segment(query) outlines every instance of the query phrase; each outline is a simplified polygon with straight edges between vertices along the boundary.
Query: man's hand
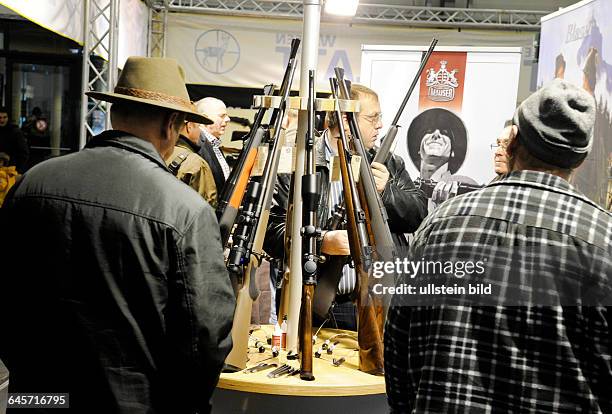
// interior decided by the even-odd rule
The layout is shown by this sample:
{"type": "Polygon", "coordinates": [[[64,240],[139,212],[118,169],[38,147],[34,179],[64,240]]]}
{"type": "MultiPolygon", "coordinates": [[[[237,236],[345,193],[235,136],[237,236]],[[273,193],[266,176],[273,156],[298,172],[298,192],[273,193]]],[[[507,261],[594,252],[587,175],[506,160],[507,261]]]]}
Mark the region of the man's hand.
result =
{"type": "Polygon", "coordinates": [[[324,236],[322,240],[321,248],[321,252],[330,255],[350,255],[350,250],[348,238],[348,234],[346,230],[333,230],[327,232],[324,236]]]}
{"type": "Polygon", "coordinates": [[[458,190],[458,186],[459,182],[456,181],[450,182],[439,181],[436,185],[433,190],[431,199],[434,203],[439,204],[443,202],[452,197],[456,196],[458,190]]]}
{"type": "Polygon", "coordinates": [[[372,169],[372,172],[376,186],[377,192],[381,195],[384,190],[389,178],[389,173],[386,167],[382,164],[374,161],[371,165],[372,169]]]}

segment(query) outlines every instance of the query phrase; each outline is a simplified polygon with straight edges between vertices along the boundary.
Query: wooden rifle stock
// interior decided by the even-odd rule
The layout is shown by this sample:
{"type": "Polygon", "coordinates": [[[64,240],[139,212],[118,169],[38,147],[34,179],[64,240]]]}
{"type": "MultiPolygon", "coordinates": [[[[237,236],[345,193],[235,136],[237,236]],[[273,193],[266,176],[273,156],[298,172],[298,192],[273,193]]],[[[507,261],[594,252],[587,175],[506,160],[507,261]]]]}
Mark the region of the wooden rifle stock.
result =
{"type": "MultiPolygon", "coordinates": [[[[258,260],[255,256],[251,256],[250,260],[245,272],[242,285],[238,290],[231,335],[232,335],[232,348],[225,361],[224,372],[235,372],[244,369],[248,360],[248,330],[250,323],[253,303],[258,297],[260,293],[256,285],[255,276],[256,271],[259,266],[258,260]]],[[[265,231],[258,234],[254,244],[257,246],[263,245],[265,231]]],[[[267,222],[268,214],[265,212],[259,222],[267,222]]]]}
{"type": "MultiPolygon", "coordinates": [[[[380,375],[384,369],[382,336],[376,323],[377,316],[371,302],[368,290],[368,273],[372,258],[372,249],[370,245],[370,237],[367,231],[367,219],[361,205],[350,164],[351,155],[348,149],[348,142],[344,131],[341,112],[337,107],[336,114],[339,127],[340,137],[338,141],[338,150],[347,216],[347,230],[351,255],[354,263],[357,276],[357,289],[359,289],[357,298],[358,314],[358,322],[359,364],[360,370],[369,373],[380,375]]],[[[333,96],[337,99],[338,81],[332,78],[331,82],[333,96]]]]}
{"type": "Polygon", "coordinates": [[[428,50],[422,59],[420,66],[397,112],[387,133],[384,137],[380,148],[374,158],[374,162],[384,163],[388,160],[393,145],[394,145],[399,126],[398,127],[399,120],[412,93],[434,49],[438,42],[434,37],[431,42],[428,50]]]}
{"type": "Polygon", "coordinates": [[[313,371],[312,316],[312,307],[315,285],[313,284],[303,284],[302,291],[302,301],[300,309],[300,323],[298,332],[300,345],[300,377],[302,380],[311,381],[315,379],[313,371]]]}

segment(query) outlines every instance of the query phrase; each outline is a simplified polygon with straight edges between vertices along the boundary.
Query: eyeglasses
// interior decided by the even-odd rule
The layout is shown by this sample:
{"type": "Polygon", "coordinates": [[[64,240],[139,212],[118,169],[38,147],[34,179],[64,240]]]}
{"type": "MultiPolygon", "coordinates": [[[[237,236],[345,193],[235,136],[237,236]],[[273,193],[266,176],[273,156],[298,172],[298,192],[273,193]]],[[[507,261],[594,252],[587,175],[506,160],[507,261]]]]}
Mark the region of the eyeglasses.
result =
{"type": "Polygon", "coordinates": [[[374,125],[375,125],[382,121],[383,114],[381,113],[377,113],[379,114],[369,115],[360,115],[364,118],[369,122],[374,125]]]}
{"type": "Polygon", "coordinates": [[[496,143],[490,145],[491,149],[494,150],[495,150],[500,147],[505,150],[507,147],[508,143],[508,139],[498,138],[496,141],[496,143]]]}

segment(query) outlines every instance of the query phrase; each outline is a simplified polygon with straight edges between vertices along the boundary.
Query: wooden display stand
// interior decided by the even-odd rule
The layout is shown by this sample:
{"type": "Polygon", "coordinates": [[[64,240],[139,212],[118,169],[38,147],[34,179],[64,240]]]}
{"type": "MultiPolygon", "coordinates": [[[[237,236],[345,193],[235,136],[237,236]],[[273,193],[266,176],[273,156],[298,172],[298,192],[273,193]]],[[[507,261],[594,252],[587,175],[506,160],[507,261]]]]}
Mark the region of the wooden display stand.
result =
{"type": "MultiPolygon", "coordinates": [[[[274,368],[254,373],[239,372],[221,374],[218,386],[213,398],[213,413],[257,413],[271,410],[280,413],[338,412],[350,410],[351,414],[361,413],[384,412],[389,411],[386,401],[384,377],[369,375],[358,370],[358,357],[356,332],[331,329],[322,329],[313,348],[313,353],[319,349],[326,339],[330,339],[330,343],[339,342],[330,356],[324,349],[320,358],[314,358],[313,367],[314,381],[302,381],[298,374],[290,377],[284,376],[275,379],[266,377],[274,368]],[[338,359],[344,357],[346,361],[337,367],[332,364],[333,358],[338,359]]],[[[266,344],[266,351],[260,354],[254,346],[255,340],[250,341],[248,368],[256,365],[266,358],[266,363],[286,364],[299,369],[299,360],[286,360],[286,352],[282,352],[277,358],[271,358],[270,346],[266,344]]],[[[263,326],[261,330],[253,332],[252,337],[266,343],[266,335],[271,335],[273,328],[269,326],[263,326]]]]}

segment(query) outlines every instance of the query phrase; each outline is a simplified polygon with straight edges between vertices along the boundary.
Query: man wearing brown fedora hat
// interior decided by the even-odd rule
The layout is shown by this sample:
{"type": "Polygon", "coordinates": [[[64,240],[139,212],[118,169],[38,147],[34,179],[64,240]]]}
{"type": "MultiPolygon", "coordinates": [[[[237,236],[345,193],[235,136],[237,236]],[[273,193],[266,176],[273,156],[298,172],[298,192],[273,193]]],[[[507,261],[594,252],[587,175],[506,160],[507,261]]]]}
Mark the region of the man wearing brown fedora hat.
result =
{"type": "Polygon", "coordinates": [[[46,161],[28,171],[10,194],[0,214],[0,227],[10,235],[10,244],[1,242],[0,249],[5,260],[0,279],[0,324],[3,330],[0,355],[10,371],[11,392],[69,393],[70,409],[80,413],[201,413],[210,411],[210,400],[224,360],[231,347],[230,329],[236,300],[224,265],[219,230],[213,209],[194,191],[175,178],[167,169],[163,159],[172,153],[185,120],[206,124],[210,120],[192,111],[181,68],[171,59],[129,57],[113,93],[92,92],[89,96],[112,103],[111,118],[114,129],[92,138],[82,151],[46,161]]]}

